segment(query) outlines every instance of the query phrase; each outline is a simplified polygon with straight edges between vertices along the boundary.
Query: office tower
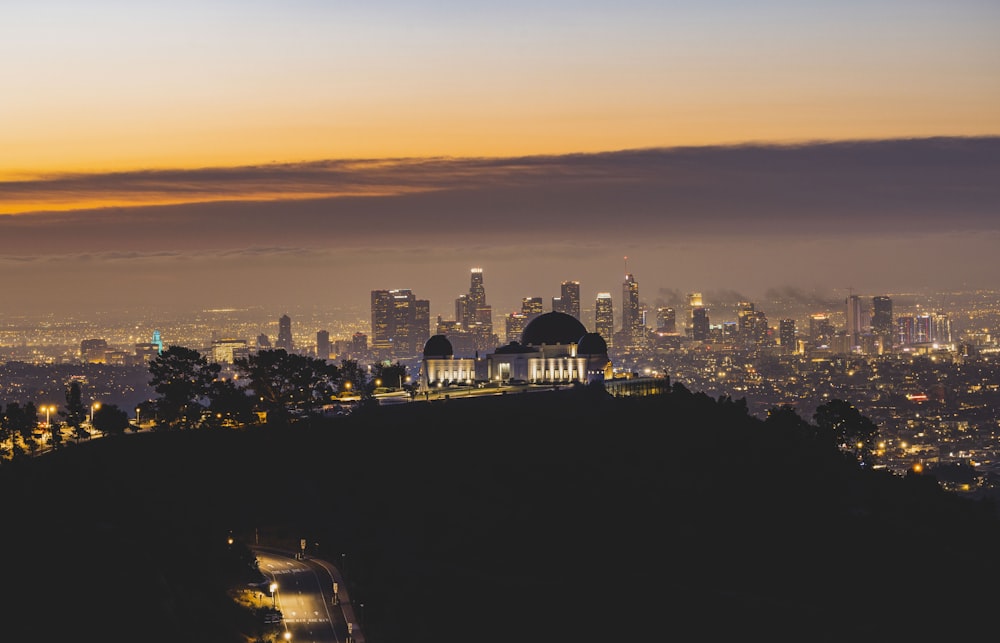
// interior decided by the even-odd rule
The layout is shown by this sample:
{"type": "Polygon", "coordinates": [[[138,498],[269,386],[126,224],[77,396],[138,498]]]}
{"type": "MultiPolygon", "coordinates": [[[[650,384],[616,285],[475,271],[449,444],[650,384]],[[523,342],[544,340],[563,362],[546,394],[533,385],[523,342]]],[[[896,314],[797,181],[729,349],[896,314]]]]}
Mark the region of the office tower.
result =
{"type": "Polygon", "coordinates": [[[277,338],[275,344],[275,348],[284,350],[289,353],[293,352],[294,347],[293,343],[291,327],[291,318],[286,314],[279,319],[279,328],[277,338]]]}
{"type": "Polygon", "coordinates": [[[514,312],[507,315],[505,322],[505,343],[520,342],[522,333],[528,321],[528,316],[522,313],[514,312]]]}
{"type": "Polygon", "coordinates": [[[817,346],[824,345],[828,345],[834,335],[834,329],[828,313],[817,313],[810,315],[809,326],[809,334],[811,342],[817,346]]]}
{"type": "Polygon", "coordinates": [[[875,296],[872,300],[872,330],[876,337],[876,340],[881,342],[884,351],[892,347],[895,333],[894,329],[892,313],[892,301],[890,297],[886,296],[875,296]]]}
{"type": "Polygon", "coordinates": [[[455,320],[468,330],[475,324],[486,324],[490,326],[490,332],[492,332],[491,308],[487,305],[483,272],[482,268],[472,268],[471,272],[470,287],[469,292],[456,298],[455,305],[455,320]]]}
{"type": "Polygon", "coordinates": [[[392,346],[392,296],[390,290],[371,290],[371,314],[372,318],[371,339],[371,346],[374,351],[389,351],[392,346]]]}
{"type": "Polygon", "coordinates": [[[755,309],[755,304],[746,301],[737,303],[737,337],[743,342],[749,344],[756,340],[756,323],[757,319],[755,309]]]}
{"type": "Polygon", "coordinates": [[[418,300],[409,289],[396,289],[392,290],[371,290],[372,339],[371,346],[379,358],[402,358],[416,355],[430,336],[430,305],[428,300],[418,300]]]}
{"type": "Polygon", "coordinates": [[[932,326],[930,314],[924,313],[916,316],[914,320],[914,343],[928,343],[932,341],[932,326]]]}
{"type": "Polygon", "coordinates": [[[259,334],[257,338],[257,350],[268,350],[272,348],[272,345],[267,335],[265,334],[259,334]]]}
{"type": "Polygon", "coordinates": [[[657,310],[657,330],[664,333],[676,333],[676,313],[674,308],[670,307],[659,307],[657,310]]]}
{"type": "Polygon", "coordinates": [[[909,346],[915,343],[915,318],[912,316],[901,316],[896,319],[897,335],[896,334],[897,342],[900,346],[909,346]]]}
{"type": "Polygon", "coordinates": [[[521,312],[529,318],[529,321],[535,317],[543,313],[543,303],[541,297],[526,297],[522,299],[522,307],[521,312]]]}
{"type": "Polygon", "coordinates": [[[644,335],[643,319],[641,315],[639,299],[638,284],[633,274],[627,273],[622,286],[622,334],[626,342],[625,349],[637,349],[642,346],[644,335]]]}
{"type": "Polygon", "coordinates": [[[480,308],[486,306],[486,296],[482,268],[471,268],[470,288],[468,296],[471,310],[473,314],[480,308]]]}
{"type": "Polygon", "coordinates": [[[779,341],[783,352],[794,352],[796,340],[796,325],[794,319],[781,319],[779,322],[779,341]]]}
{"type": "Polygon", "coordinates": [[[932,313],[931,318],[931,341],[938,343],[952,343],[952,334],[950,320],[946,314],[936,313],[932,313]]]}
{"type": "Polygon", "coordinates": [[[692,312],[692,339],[699,341],[707,341],[710,336],[710,323],[707,309],[703,307],[697,307],[692,312]]]}
{"type": "Polygon", "coordinates": [[[561,291],[560,298],[553,298],[553,310],[570,315],[579,320],[581,312],[580,291],[580,284],[576,281],[564,281],[561,285],[561,291]],[[557,299],[559,303],[559,308],[555,307],[557,299]]]}
{"type": "Polygon", "coordinates": [[[612,346],[614,334],[614,315],[612,298],[610,293],[605,292],[598,293],[595,302],[595,330],[605,341],[608,346],[612,346]]]}
{"type": "Polygon", "coordinates": [[[351,342],[351,352],[355,357],[366,354],[368,351],[368,335],[358,332],[353,334],[351,342]]]}
{"type": "Polygon", "coordinates": [[[331,349],[331,345],[329,332],[325,330],[321,330],[317,332],[316,339],[316,358],[326,360],[330,359],[331,349]]]}
{"type": "Polygon", "coordinates": [[[852,352],[858,349],[861,345],[861,335],[866,329],[866,321],[860,296],[851,294],[845,301],[846,308],[845,313],[845,327],[848,344],[848,351],[852,352]]]}

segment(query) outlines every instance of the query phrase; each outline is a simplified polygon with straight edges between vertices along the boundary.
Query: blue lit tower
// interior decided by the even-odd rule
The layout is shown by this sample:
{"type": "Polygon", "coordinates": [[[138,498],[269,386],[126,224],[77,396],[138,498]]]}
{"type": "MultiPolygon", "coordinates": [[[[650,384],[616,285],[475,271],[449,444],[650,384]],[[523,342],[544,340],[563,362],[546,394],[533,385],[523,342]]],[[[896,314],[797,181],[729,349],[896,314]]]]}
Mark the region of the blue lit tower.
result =
{"type": "Polygon", "coordinates": [[[158,354],[162,354],[163,348],[163,342],[161,338],[160,330],[154,330],[153,333],[151,343],[152,344],[156,345],[158,354]]]}

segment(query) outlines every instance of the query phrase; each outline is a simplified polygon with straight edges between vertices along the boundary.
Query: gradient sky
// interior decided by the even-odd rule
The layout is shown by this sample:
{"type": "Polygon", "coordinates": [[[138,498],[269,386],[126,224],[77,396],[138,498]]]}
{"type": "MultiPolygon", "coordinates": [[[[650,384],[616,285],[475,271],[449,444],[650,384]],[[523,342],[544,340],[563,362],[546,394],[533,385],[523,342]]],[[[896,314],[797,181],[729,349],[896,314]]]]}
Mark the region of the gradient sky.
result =
{"type": "Polygon", "coordinates": [[[1000,3],[985,0],[826,2],[424,2],[248,1],[188,2],[7,0],[0,10],[0,284],[7,310],[121,305],[232,306],[269,294],[279,308],[306,299],[367,298],[372,288],[409,288],[432,301],[432,313],[451,316],[453,298],[468,289],[468,268],[483,266],[490,303],[503,313],[516,308],[522,296],[556,296],[561,280],[579,279],[585,300],[604,290],[620,296],[625,255],[643,294],[725,288],[751,294],[784,285],[874,292],[929,287],[985,287],[1000,284],[1000,141],[1000,3]]]}

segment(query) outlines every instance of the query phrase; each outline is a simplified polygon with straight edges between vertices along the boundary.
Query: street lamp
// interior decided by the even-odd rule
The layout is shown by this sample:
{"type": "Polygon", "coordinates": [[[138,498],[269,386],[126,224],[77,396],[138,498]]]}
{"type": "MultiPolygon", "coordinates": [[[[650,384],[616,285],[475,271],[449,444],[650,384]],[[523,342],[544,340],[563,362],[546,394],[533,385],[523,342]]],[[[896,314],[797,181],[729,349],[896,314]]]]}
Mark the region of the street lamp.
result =
{"type": "Polygon", "coordinates": [[[278,586],[276,582],[272,582],[269,587],[272,597],[272,607],[276,610],[276,593],[278,586]]]}
{"type": "Polygon", "coordinates": [[[140,407],[136,407],[135,411],[136,413],[136,427],[138,430],[140,423],[140,407]]]}
{"type": "Polygon", "coordinates": [[[290,631],[286,630],[283,636],[286,641],[287,641],[291,640],[292,636],[290,631]]]}
{"type": "Polygon", "coordinates": [[[94,402],[91,407],[90,420],[91,425],[93,425],[95,411],[101,408],[101,402],[94,402]]]}
{"type": "Polygon", "coordinates": [[[53,405],[42,405],[40,409],[46,413],[46,426],[47,428],[51,426],[50,421],[50,416],[51,412],[55,411],[56,407],[53,405]]]}

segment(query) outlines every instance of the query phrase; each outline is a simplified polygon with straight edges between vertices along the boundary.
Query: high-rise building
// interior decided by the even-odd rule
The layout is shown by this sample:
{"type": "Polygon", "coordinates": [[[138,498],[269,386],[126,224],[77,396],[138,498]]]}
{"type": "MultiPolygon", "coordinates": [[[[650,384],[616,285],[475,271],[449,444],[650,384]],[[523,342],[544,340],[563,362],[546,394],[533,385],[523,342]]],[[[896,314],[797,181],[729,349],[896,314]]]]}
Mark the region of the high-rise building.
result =
{"type": "Polygon", "coordinates": [[[268,336],[262,333],[258,335],[256,342],[258,350],[268,350],[272,348],[272,345],[268,336]]]}
{"type": "Polygon", "coordinates": [[[753,343],[756,339],[756,323],[757,319],[754,303],[744,301],[737,304],[737,326],[736,331],[738,339],[747,344],[753,343]]]}
{"type": "Polygon", "coordinates": [[[507,315],[505,322],[505,343],[520,342],[522,333],[528,321],[528,316],[522,313],[514,312],[507,315]]]}
{"type": "Polygon", "coordinates": [[[562,312],[570,315],[579,320],[581,314],[580,285],[578,281],[564,281],[561,285],[561,290],[560,297],[553,299],[553,311],[562,312]],[[556,301],[560,302],[557,309],[556,301]]]}
{"type": "Polygon", "coordinates": [[[640,308],[638,284],[634,277],[631,273],[626,273],[622,288],[622,334],[627,344],[622,348],[631,349],[638,349],[643,345],[644,327],[640,308]]]}
{"type": "Polygon", "coordinates": [[[710,337],[710,322],[707,308],[699,307],[692,310],[692,338],[697,341],[707,341],[710,337]]]}
{"type": "Polygon", "coordinates": [[[859,349],[862,344],[861,334],[866,331],[866,321],[860,295],[848,295],[845,301],[845,323],[846,337],[849,345],[848,348],[849,352],[854,352],[859,349]]]}
{"type": "Polygon", "coordinates": [[[896,337],[898,346],[909,346],[915,343],[916,332],[915,331],[915,320],[913,316],[907,315],[897,317],[896,322],[897,332],[896,337]]]}
{"type": "Polygon", "coordinates": [[[605,341],[608,347],[612,347],[614,334],[614,315],[612,298],[610,293],[605,292],[598,293],[595,302],[595,330],[605,341]]]}
{"type": "Polygon", "coordinates": [[[809,326],[809,336],[812,344],[816,346],[829,345],[834,335],[835,330],[832,324],[829,314],[825,313],[816,313],[810,315],[809,326]]]}
{"type": "Polygon", "coordinates": [[[939,343],[952,343],[952,331],[949,317],[945,314],[937,313],[932,313],[931,318],[931,330],[932,332],[931,341],[939,343]]]}
{"type": "Polygon", "coordinates": [[[357,332],[353,334],[351,342],[351,354],[356,357],[367,354],[368,350],[368,336],[363,333],[357,332]]]}
{"type": "Polygon", "coordinates": [[[279,319],[279,328],[277,338],[275,344],[275,348],[284,350],[289,353],[292,353],[294,349],[291,327],[291,318],[286,314],[279,319]]]}
{"type": "Polygon", "coordinates": [[[325,330],[318,330],[316,337],[316,356],[318,359],[329,360],[331,353],[331,345],[329,332],[325,330]]]}
{"type": "Polygon", "coordinates": [[[392,290],[371,290],[372,339],[371,348],[379,358],[403,358],[417,355],[423,344],[430,336],[430,305],[428,300],[417,300],[410,289],[396,289],[392,290]]]}
{"type": "Polygon", "coordinates": [[[676,333],[676,313],[674,308],[670,307],[659,307],[657,310],[657,331],[664,333],[676,333]]]}
{"type": "Polygon", "coordinates": [[[543,307],[543,302],[541,297],[526,297],[522,299],[522,307],[521,312],[529,318],[529,321],[544,312],[543,307]]]}
{"type": "Polygon", "coordinates": [[[872,330],[876,337],[876,340],[880,342],[883,350],[887,350],[892,347],[895,333],[893,321],[892,308],[892,301],[890,297],[886,296],[875,296],[872,300],[872,330]]]}
{"type": "Polygon", "coordinates": [[[794,352],[796,348],[796,326],[795,319],[779,319],[779,340],[781,348],[783,352],[794,352]]]}

